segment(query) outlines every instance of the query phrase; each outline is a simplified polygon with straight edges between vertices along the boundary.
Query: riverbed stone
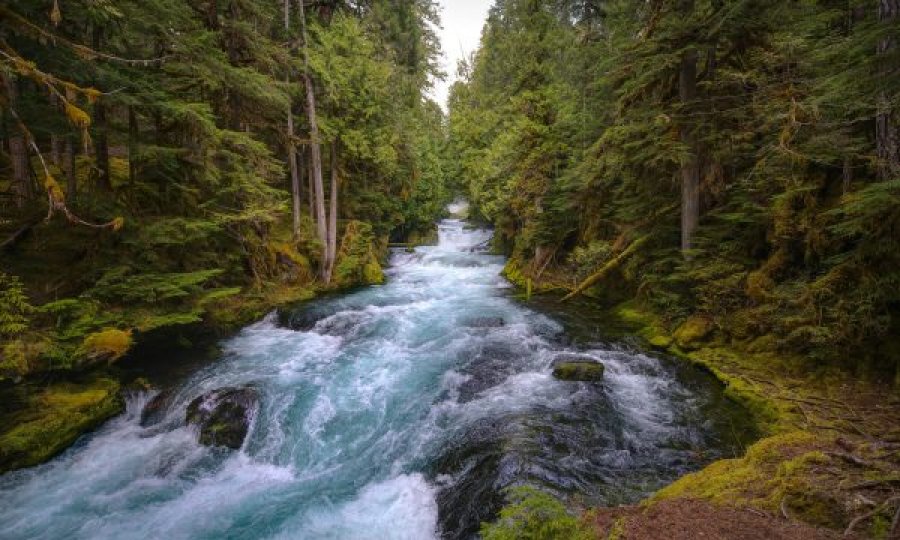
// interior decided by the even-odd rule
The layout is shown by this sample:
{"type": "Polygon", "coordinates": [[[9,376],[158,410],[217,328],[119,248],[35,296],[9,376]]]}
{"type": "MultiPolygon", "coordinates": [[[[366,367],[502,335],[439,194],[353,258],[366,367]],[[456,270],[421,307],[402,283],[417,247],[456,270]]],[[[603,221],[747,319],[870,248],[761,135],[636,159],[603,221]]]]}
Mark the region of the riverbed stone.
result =
{"type": "Polygon", "coordinates": [[[503,317],[495,316],[475,316],[467,319],[463,321],[463,326],[474,328],[499,328],[505,326],[505,321],[503,317]]]}
{"type": "Polygon", "coordinates": [[[598,361],[588,357],[572,356],[563,356],[555,360],[553,364],[553,376],[558,379],[569,381],[584,381],[588,382],[601,381],[603,378],[605,368],[603,364],[598,361]]]}
{"type": "Polygon", "coordinates": [[[226,387],[209,392],[196,398],[188,405],[186,413],[186,422],[199,427],[199,443],[208,446],[222,446],[238,450],[243,444],[251,422],[259,408],[259,393],[254,387],[226,387]]]}
{"type": "Polygon", "coordinates": [[[164,390],[157,393],[151,398],[147,402],[142,409],[140,419],[140,426],[145,427],[159,423],[164,418],[174,393],[170,390],[164,390]]]}

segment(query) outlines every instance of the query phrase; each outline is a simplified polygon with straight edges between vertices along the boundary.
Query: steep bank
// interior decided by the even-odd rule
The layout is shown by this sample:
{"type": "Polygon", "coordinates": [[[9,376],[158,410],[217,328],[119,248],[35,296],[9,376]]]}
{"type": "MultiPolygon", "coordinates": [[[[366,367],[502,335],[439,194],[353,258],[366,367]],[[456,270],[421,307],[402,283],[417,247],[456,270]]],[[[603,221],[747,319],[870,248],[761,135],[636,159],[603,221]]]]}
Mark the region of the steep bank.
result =
{"type": "MultiPolygon", "coordinates": [[[[333,292],[384,281],[381,265],[386,256],[386,241],[374,238],[367,228],[347,223],[338,254],[336,275],[332,284],[326,287],[317,282],[302,244],[275,231],[267,244],[268,274],[254,282],[233,281],[211,286],[193,286],[178,292],[177,283],[134,284],[128,293],[133,294],[143,285],[154,301],[125,303],[97,296],[92,288],[79,291],[79,275],[85,271],[78,255],[89,248],[90,240],[80,244],[71,239],[71,230],[50,224],[39,226],[4,259],[5,269],[29,276],[17,289],[28,306],[28,325],[0,345],[0,393],[4,404],[0,412],[0,472],[38,464],[58,454],[82,435],[124,410],[123,386],[131,383],[134,376],[128,368],[135,354],[145,362],[166,363],[163,359],[181,350],[180,355],[204,356],[203,349],[276,308],[333,292]],[[41,290],[51,284],[73,296],[48,303],[41,290]],[[66,237],[66,249],[50,250],[46,247],[66,237]],[[174,302],[161,299],[165,291],[178,299],[174,302]]],[[[89,264],[96,267],[112,264],[94,257],[89,264]]]]}

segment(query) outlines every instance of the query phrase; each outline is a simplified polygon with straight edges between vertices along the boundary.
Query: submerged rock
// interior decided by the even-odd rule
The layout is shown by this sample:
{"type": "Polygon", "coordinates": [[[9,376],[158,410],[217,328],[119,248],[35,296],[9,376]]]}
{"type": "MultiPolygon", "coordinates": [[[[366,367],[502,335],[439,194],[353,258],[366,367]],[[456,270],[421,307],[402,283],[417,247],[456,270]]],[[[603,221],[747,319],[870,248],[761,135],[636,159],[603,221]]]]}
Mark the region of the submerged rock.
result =
{"type": "Polygon", "coordinates": [[[558,379],[569,381],[602,381],[605,367],[602,363],[590,357],[573,355],[558,357],[553,364],[553,376],[558,379]]]}
{"type": "Polygon", "coordinates": [[[166,411],[170,405],[173,394],[170,390],[163,390],[149,399],[142,409],[140,419],[140,426],[145,427],[159,423],[164,418],[166,411]]]}
{"type": "Polygon", "coordinates": [[[503,317],[495,316],[479,316],[467,319],[462,322],[463,326],[474,328],[497,328],[505,326],[505,321],[503,317]]]}
{"type": "Polygon", "coordinates": [[[186,423],[199,426],[199,443],[208,446],[223,446],[233,449],[239,449],[245,440],[250,424],[258,409],[259,397],[257,390],[251,387],[241,387],[239,388],[223,388],[211,391],[195,399],[188,405],[186,413],[186,423]]]}

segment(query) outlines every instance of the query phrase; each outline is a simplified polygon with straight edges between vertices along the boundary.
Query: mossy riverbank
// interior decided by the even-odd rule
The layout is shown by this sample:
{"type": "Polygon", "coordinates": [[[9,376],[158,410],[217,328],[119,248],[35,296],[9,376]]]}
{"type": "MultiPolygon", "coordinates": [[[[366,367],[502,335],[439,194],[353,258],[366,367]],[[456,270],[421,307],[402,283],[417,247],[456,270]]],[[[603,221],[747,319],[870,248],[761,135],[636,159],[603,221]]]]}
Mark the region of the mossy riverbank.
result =
{"type": "MultiPolygon", "coordinates": [[[[812,538],[844,533],[869,538],[888,538],[892,527],[897,534],[896,514],[899,502],[894,494],[900,480],[900,400],[892,381],[861,377],[832,366],[818,365],[805,357],[774,352],[760,345],[760,338],[741,342],[724,339],[706,319],[690,318],[673,328],[639,301],[631,300],[618,304],[606,313],[611,325],[628,328],[648,347],[702,367],[723,383],[726,395],[748,409],[763,437],[737,458],[716,461],[700,471],[685,476],[634,507],[588,511],[578,529],[589,529],[594,538],[643,538],[636,531],[672,504],[682,509],[682,518],[692,515],[691,506],[697,506],[696,519],[711,512],[753,512],[784,525],[808,527],[812,538]]],[[[567,288],[558,278],[531,284],[514,263],[506,268],[505,277],[532,293],[556,294],[567,288]]]]}
{"type": "MultiPolygon", "coordinates": [[[[81,436],[124,410],[123,388],[133,376],[127,368],[134,357],[141,357],[143,362],[165,358],[174,350],[192,350],[203,356],[208,345],[263,317],[268,311],[362,285],[383,283],[382,264],[387,254],[386,239],[375,240],[364,224],[350,224],[346,227],[334,282],[328,288],[317,283],[308,262],[292,243],[273,242],[267,257],[277,271],[269,278],[205,301],[195,316],[181,321],[176,315],[171,323],[144,329],[137,327],[108,327],[65,342],[58,340],[60,332],[52,326],[31,328],[20,336],[0,345],[0,388],[5,404],[0,410],[0,473],[41,463],[64,451],[81,436]],[[69,354],[63,361],[57,358],[59,350],[69,354]]],[[[152,315],[156,319],[172,316],[160,305],[152,315]]],[[[156,366],[154,371],[164,371],[166,366],[156,366]]],[[[140,305],[132,311],[145,312],[140,305]]]]}

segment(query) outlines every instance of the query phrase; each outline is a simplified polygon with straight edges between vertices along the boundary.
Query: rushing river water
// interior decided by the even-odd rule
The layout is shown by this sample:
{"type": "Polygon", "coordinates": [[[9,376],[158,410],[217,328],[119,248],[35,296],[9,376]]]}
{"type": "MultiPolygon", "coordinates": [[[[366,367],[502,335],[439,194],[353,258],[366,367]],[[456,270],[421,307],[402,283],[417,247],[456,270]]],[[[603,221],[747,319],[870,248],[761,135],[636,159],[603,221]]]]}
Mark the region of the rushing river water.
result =
{"type": "Polygon", "coordinates": [[[505,486],[532,483],[580,505],[630,503],[702,464],[737,451],[746,426],[744,414],[722,397],[721,389],[708,376],[674,362],[657,359],[627,347],[600,343],[574,311],[539,311],[512,298],[509,286],[499,275],[504,260],[478,249],[489,239],[488,231],[467,229],[461,221],[442,221],[439,246],[394,253],[387,284],[317,301],[250,326],[224,343],[224,356],[178,383],[163,422],[142,428],[138,418],[149,393],[130,397],[127,411],[48,464],[0,477],[0,538],[164,539],[277,538],[390,539],[467,538],[476,533],[480,522],[495,517],[505,486]],[[218,387],[253,385],[261,396],[261,407],[240,452],[199,446],[194,428],[184,426],[184,408],[195,397],[218,387]],[[549,372],[555,356],[574,353],[594,357],[607,365],[604,383],[557,382],[549,372]]]}

